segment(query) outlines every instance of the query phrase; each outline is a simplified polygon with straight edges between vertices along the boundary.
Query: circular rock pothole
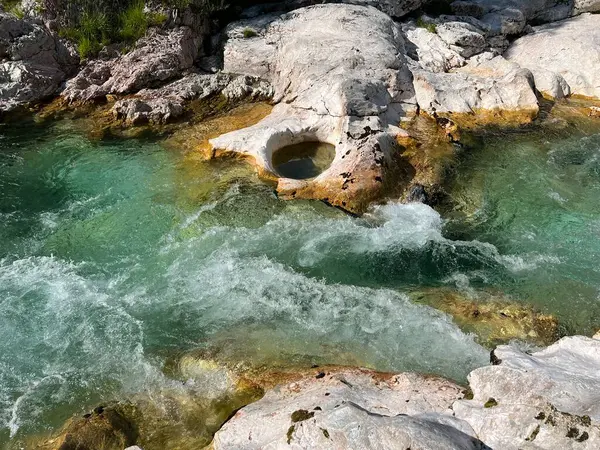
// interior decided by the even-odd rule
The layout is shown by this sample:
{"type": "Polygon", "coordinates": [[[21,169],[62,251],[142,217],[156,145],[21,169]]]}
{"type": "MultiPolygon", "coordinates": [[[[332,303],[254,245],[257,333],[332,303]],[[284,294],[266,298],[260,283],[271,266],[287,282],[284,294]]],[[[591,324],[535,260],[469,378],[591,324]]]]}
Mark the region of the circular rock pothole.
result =
{"type": "Polygon", "coordinates": [[[335,156],[335,146],[322,142],[310,141],[284,147],[274,152],[272,159],[273,165],[277,174],[281,177],[296,179],[308,179],[316,177],[328,168],[331,164],[335,156]]]}

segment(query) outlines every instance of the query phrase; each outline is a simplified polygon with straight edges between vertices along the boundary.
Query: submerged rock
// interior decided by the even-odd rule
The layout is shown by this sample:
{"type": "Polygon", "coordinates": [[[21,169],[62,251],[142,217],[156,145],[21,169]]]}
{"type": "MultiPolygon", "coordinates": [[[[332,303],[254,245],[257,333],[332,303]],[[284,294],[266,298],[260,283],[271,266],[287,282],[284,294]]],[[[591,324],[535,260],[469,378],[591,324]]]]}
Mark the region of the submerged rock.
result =
{"type": "Polygon", "coordinates": [[[40,443],[29,443],[27,447],[42,450],[122,450],[127,447],[137,445],[146,450],[158,450],[171,449],[192,450],[203,448],[210,443],[215,433],[234,411],[261,398],[264,392],[260,386],[236,375],[230,370],[214,361],[197,354],[188,354],[181,358],[172,372],[175,377],[181,379],[184,383],[171,382],[173,387],[134,396],[130,399],[95,408],[92,412],[68,421],[57,436],[40,443]]]}
{"type": "Polygon", "coordinates": [[[36,445],[35,448],[41,450],[95,450],[99,448],[106,450],[119,450],[134,445],[138,438],[138,431],[135,424],[130,421],[122,405],[112,405],[106,407],[101,405],[82,417],[72,419],[66,424],[58,437],[49,440],[42,444],[36,445]]]}
{"type": "Polygon", "coordinates": [[[559,336],[559,330],[558,321],[553,316],[542,314],[530,306],[511,302],[503,297],[483,292],[478,292],[476,298],[470,298],[458,291],[444,288],[439,288],[414,293],[410,296],[416,301],[427,304],[450,314],[458,325],[467,332],[473,332],[478,336],[480,343],[490,346],[508,342],[515,339],[543,345],[547,345],[557,340],[559,336]]]}
{"type": "Polygon", "coordinates": [[[491,354],[495,365],[474,370],[469,376],[469,383],[474,396],[472,400],[459,400],[453,406],[455,416],[468,422],[481,440],[491,447],[509,450],[526,449],[600,449],[600,341],[579,336],[564,338],[544,350],[530,354],[508,346],[500,346],[491,354]]]}
{"type": "Polygon", "coordinates": [[[405,373],[396,375],[387,375],[359,369],[340,369],[336,371],[316,371],[313,375],[271,390],[261,400],[242,409],[231,418],[215,436],[213,449],[230,449],[293,448],[343,449],[348,448],[375,448],[403,449],[410,448],[481,449],[486,448],[474,435],[468,424],[453,417],[450,407],[454,399],[462,397],[462,388],[452,382],[438,378],[405,373]]]}
{"type": "Polygon", "coordinates": [[[384,195],[391,182],[399,183],[398,177],[392,181],[390,175],[398,168],[395,159],[399,148],[395,138],[406,134],[396,126],[407,113],[415,110],[413,90],[409,72],[404,57],[404,43],[399,26],[386,15],[373,8],[347,5],[322,5],[297,10],[283,16],[262,17],[232,25],[228,30],[229,39],[225,47],[224,68],[226,72],[262,77],[273,84],[277,104],[270,115],[254,126],[227,134],[210,140],[217,154],[234,153],[251,157],[264,173],[277,176],[272,160],[273,153],[286,146],[308,141],[319,141],[336,146],[336,155],[330,167],[317,177],[309,180],[279,178],[277,190],[282,197],[319,199],[353,212],[362,212],[371,201],[384,195]],[[246,39],[242,31],[250,26],[258,35],[246,39]]]}
{"type": "Polygon", "coordinates": [[[508,60],[516,63],[532,71],[537,89],[548,96],[558,98],[574,94],[589,97],[600,98],[600,57],[597,50],[600,42],[600,15],[585,14],[578,17],[538,27],[530,34],[517,39],[506,52],[505,56],[508,60]]]}
{"type": "Polygon", "coordinates": [[[36,22],[18,19],[11,14],[0,12],[0,113],[10,111],[18,107],[42,100],[55,94],[67,76],[77,65],[79,60],[73,48],[55,36],[41,24],[36,22]]]}

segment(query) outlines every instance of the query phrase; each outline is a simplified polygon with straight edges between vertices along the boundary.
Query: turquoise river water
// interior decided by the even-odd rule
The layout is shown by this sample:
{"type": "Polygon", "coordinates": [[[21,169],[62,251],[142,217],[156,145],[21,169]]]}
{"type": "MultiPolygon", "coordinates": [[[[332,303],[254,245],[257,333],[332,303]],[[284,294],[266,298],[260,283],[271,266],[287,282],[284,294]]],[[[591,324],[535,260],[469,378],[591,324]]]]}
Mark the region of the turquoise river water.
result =
{"type": "Polygon", "coordinates": [[[465,153],[451,189],[457,205],[441,214],[422,204],[389,204],[377,207],[362,218],[354,218],[318,202],[283,202],[240,161],[197,162],[155,140],[130,139],[91,141],[68,120],[41,126],[0,124],[0,446],[25,435],[53,430],[72,415],[101,402],[171,383],[162,370],[166,360],[177,352],[208,346],[218,347],[228,356],[260,365],[311,364],[357,364],[385,371],[413,370],[440,374],[463,382],[469,370],[487,363],[489,353],[442,312],[408,301],[407,291],[444,285],[462,290],[492,289],[557,316],[567,333],[590,333],[600,325],[600,134],[570,130],[553,133],[543,131],[481,136],[478,150],[465,153]]]}

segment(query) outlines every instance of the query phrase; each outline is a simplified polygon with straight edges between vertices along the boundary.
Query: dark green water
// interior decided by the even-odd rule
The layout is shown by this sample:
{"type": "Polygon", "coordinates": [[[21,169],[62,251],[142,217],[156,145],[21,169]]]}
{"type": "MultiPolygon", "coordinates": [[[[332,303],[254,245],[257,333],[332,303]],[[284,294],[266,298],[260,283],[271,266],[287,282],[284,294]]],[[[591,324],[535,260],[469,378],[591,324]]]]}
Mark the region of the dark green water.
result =
{"type": "Polygon", "coordinates": [[[442,217],[429,207],[418,204],[381,206],[359,220],[315,202],[281,202],[269,186],[258,181],[250,168],[238,162],[196,162],[153,141],[134,140],[90,141],[67,121],[44,127],[0,125],[0,444],[58,426],[71,415],[103,401],[176,383],[161,372],[166,359],[178,352],[205,346],[216,347],[229,358],[260,365],[345,363],[371,366],[380,370],[432,372],[462,380],[471,369],[487,362],[488,352],[454,325],[449,317],[431,308],[410,303],[406,291],[431,286],[452,286],[468,292],[481,288],[499,289],[517,301],[535,304],[546,312],[557,314],[572,332],[586,333],[600,324],[598,253],[600,249],[600,135],[559,135],[544,139],[543,133],[485,138],[481,149],[465,159],[453,188],[460,207],[442,217]]]}

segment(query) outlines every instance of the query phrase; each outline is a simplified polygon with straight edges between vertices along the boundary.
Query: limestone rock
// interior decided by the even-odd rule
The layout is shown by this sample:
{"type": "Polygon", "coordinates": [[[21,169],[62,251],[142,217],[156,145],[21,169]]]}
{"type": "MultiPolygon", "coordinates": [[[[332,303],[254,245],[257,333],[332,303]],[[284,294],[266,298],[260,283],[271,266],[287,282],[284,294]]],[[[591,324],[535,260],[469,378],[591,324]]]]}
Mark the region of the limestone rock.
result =
{"type": "Polygon", "coordinates": [[[161,32],[155,30],[147,36],[136,43],[135,49],[128,53],[115,59],[91,61],[82,69],[76,77],[68,81],[62,96],[69,101],[89,101],[103,97],[109,94],[127,94],[134,93],[142,89],[151,87],[182,75],[184,71],[191,68],[198,53],[198,40],[190,28],[182,27],[177,29],[161,32]]]}
{"type": "Polygon", "coordinates": [[[600,43],[600,16],[585,14],[578,17],[542,26],[535,28],[534,32],[518,39],[513,43],[505,54],[505,58],[531,70],[534,76],[537,89],[547,95],[559,98],[566,95],[575,94],[589,97],[600,98],[600,55],[597,50],[600,43]]]}
{"type": "Polygon", "coordinates": [[[436,26],[436,31],[440,38],[448,44],[451,48],[456,50],[462,56],[467,58],[480,53],[486,49],[487,45],[484,32],[475,26],[466,22],[454,21],[448,21],[436,26]]]}
{"type": "Polygon", "coordinates": [[[41,100],[50,96],[59,88],[67,75],[78,64],[78,59],[71,48],[66,45],[59,39],[51,34],[44,26],[32,21],[20,20],[10,14],[0,13],[0,112],[6,112],[23,105],[41,100]]]}
{"type": "Polygon", "coordinates": [[[345,0],[345,3],[374,7],[393,17],[401,17],[421,7],[427,0],[345,0]]]}
{"type": "Polygon", "coordinates": [[[511,122],[529,122],[536,116],[539,108],[533,85],[533,80],[530,72],[506,61],[501,56],[493,57],[489,59],[485,57],[472,59],[467,65],[450,73],[433,73],[422,70],[413,70],[414,84],[418,104],[422,110],[432,115],[461,117],[459,115],[466,115],[479,124],[488,121],[503,121],[502,117],[511,122]]]}
{"type": "Polygon", "coordinates": [[[475,369],[468,377],[474,396],[472,400],[459,400],[453,406],[455,416],[468,422],[481,440],[491,447],[509,450],[526,449],[595,449],[600,447],[600,341],[580,336],[564,338],[544,350],[530,354],[509,346],[498,347],[492,354],[492,361],[497,365],[475,369]]]}
{"type": "Polygon", "coordinates": [[[282,16],[259,17],[229,26],[224,55],[224,71],[260,77],[270,81],[274,89],[274,100],[279,103],[268,117],[252,127],[227,134],[210,140],[217,153],[235,153],[251,157],[263,172],[277,176],[272,161],[273,152],[286,146],[307,141],[322,141],[336,146],[336,155],[331,167],[312,180],[278,179],[278,191],[283,197],[320,199],[354,212],[362,212],[371,201],[382,196],[389,180],[387,176],[394,168],[394,157],[398,148],[395,137],[405,134],[396,126],[407,111],[415,111],[413,88],[404,55],[404,43],[400,28],[390,17],[373,8],[348,5],[321,5],[299,9],[282,16]],[[245,38],[242,31],[250,26],[258,36],[245,38]]]}
{"type": "Polygon", "coordinates": [[[227,74],[219,73],[217,74],[190,74],[181,79],[157,89],[144,89],[140,91],[133,97],[127,97],[116,102],[112,109],[113,116],[118,120],[122,120],[128,125],[135,125],[148,122],[156,124],[168,122],[179,117],[183,114],[188,103],[194,100],[202,100],[220,94],[233,103],[244,99],[257,100],[270,98],[272,94],[272,89],[268,83],[254,77],[246,76],[235,76],[227,74]]]}
{"type": "Polygon", "coordinates": [[[573,13],[572,3],[559,0],[460,0],[451,3],[451,8],[456,15],[472,16],[477,18],[487,25],[489,36],[498,35],[507,36],[520,34],[524,31],[528,23],[541,23],[565,19],[573,13]]]}
{"type": "Polygon", "coordinates": [[[414,448],[429,449],[482,449],[487,448],[475,437],[467,423],[453,418],[449,407],[454,399],[462,397],[461,388],[453,383],[439,378],[410,374],[384,375],[358,369],[343,369],[335,372],[322,372],[289,384],[280,386],[270,391],[260,400],[242,409],[216,433],[213,443],[214,450],[230,449],[293,448],[345,449],[350,448],[375,448],[398,449],[414,448]]]}
{"type": "Polygon", "coordinates": [[[403,25],[403,30],[407,40],[406,45],[407,55],[415,62],[415,66],[426,71],[438,73],[445,72],[458,67],[463,66],[466,62],[465,58],[456,50],[451,48],[439,35],[424,28],[417,27],[414,23],[410,22],[403,25]]]}
{"type": "Polygon", "coordinates": [[[600,0],[574,0],[573,8],[576,14],[588,12],[592,12],[591,13],[600,11],[600,0]]]}

